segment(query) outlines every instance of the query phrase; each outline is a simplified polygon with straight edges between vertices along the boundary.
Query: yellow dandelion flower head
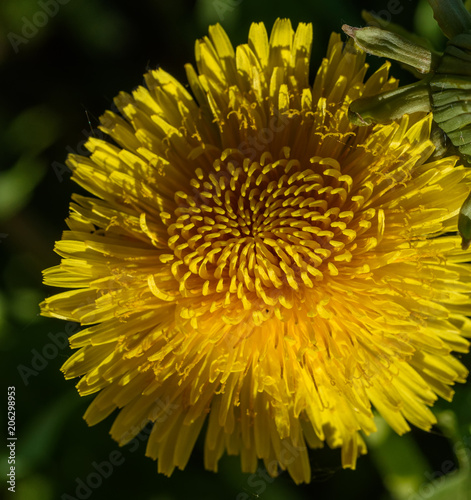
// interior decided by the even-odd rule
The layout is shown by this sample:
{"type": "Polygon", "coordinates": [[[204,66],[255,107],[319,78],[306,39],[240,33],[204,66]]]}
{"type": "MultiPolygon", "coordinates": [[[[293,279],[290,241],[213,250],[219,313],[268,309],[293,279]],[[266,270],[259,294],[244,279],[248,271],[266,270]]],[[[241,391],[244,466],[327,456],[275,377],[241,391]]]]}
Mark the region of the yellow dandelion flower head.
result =
{"type": "Polygon", "coordinates": [[[119,409],[110,433],[122,445],[152,422],[146,453],[158,461],[158,471],[167,474],[186,465],[197,438],[205,424],[205,467],[214,471],[223,453],[240,455],[243,471],[254,471],[262,458],[270,474],[286,469],[297,483],[311,480],[308,448],[341,448],[342,466],[353,468],[365,445],[360,435],[375,432],[374,409],[400,434],[409,430],[409,423],[428,430],[436,420],[429,408],[439,395],[450,401],[454,382],[464,382],[468,371],[451,353],[468,351],[471,278],[470,253],[463,252],[455,232],[458,211],[470,188],[469,174],[452,158],[432,159],[431,116],[411,115],[389,124],[359,128],[348,121],[348,106],[354,99],[394,88],[397,82],[389,78],[387,63],[365,81],[364,56],[334,33],[313,85],[308,82],[312,27],[301,23],[294,32],[288,20],[277,20],[269,37],[263,24],[251,25],[248,43],[234,49],[222,28],[216,24],[196,46],[196,66],[186,66],[191,93],[162,69],[150,71],[132,95],[121,93],[115,101],[120,113],[106,112],[100,123],[113,142],[89,138],[90,157],[71,155],[68,160],[75,181],[95,196],[74,195],[67,230],[55,250],[64,258],[59,266],[44,271],[46,284],[73,289],[48,298],[41,306],[44,315],[80,322],[88,327],[71,337],[71,347],[80,349],[62,366],[67,378],[81,377],[77,386],[81,395],[98,394],[84,416],[91,426],[119,409]]]}

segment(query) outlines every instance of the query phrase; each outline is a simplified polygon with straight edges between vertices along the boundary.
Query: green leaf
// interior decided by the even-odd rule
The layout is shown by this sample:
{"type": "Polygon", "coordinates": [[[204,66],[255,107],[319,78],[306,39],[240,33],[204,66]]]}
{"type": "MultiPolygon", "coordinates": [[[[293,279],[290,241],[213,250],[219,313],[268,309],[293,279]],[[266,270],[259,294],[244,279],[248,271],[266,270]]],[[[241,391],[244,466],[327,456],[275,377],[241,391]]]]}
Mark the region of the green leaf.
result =
{"type": "Polygon", "coordinates": [[[405,499],[410,492],[416,490],[422,484],[425,472],[429,469],[429,464],[410,434],[402,436],[397,435],[386,423],[382,417],[377,416],[375,419],[378,431],[370,436],[366,439],[369,451],[372,456],[376,466],[383,478],[384,483],[394,499],[401,500],[405,499]]]}
{"type": "Polygon", "coordinates": [[[434,12],[434,16],[445,35],[450,39],[463,32],[471,30],[471,15],[466,9],[462,0],[428,0],[434,12]]]}

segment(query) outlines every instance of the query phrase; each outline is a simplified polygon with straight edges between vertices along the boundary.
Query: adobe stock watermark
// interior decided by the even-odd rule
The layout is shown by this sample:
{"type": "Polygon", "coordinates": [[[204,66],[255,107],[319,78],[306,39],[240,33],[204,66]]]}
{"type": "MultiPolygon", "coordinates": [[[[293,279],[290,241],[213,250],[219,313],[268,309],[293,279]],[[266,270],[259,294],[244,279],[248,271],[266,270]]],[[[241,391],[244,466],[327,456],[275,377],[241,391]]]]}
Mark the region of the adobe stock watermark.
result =
{"type": "Polygon", "coordinates": [[[70,321],[65,324],[64,331],[56,333],[49,332],[47,336],[50,341],[43,346],[41,350],[33,349],[30,352],[32,356],[28,365],[20,364],[17,366],[17,370],[25,386],[28,386],[30,382],[30,378],[36,376],[46,368],[50,362],[58,356],[60,351],[61,351],[69,346],[69,337],[79,331],[80,327],[78,323],[70,321]]]}
{"type": "MultiPolygon", "coordinates": [[[[285,471],[280,469],[278,460],[273,460],[269,463],[267,468],[263,467],[258,467],[257,471],[249,476],[247,480],[247,484],[251,489],[250,493],[241,492],[237,495],[236,500],[250,500],[263,494],[267,488],[267,483],[271,484],[285,471]]],[[[307,449],[306,446],[295,446],[284,439],[281,446],[280,456],[281,462],[285,468],[292,464],[299,456],[301,452],[303,452],[307,449]]]]}
{"type": "MultiPolygon", "coordinates": [[[[379,23],[369,23],[369,25],[379,27],[384,27],[385,24],[389,24],[392,20],[392,16],[399,15],[404,9],[403,4],[405,0],[388,0],[385,8],[377,12],[373,11],[367,11],[377,18],[383,23],[383,26],[380,26],[379,23]]],[[[406,0],[409,2],[412,0],[406,0]]]]}
{"type": "MultiPolygon", "coordinates": [[[[38,375],[48,366],[49,362],[56,358],[62,350],[69,346],[69,337],[76,333],[80,330],[80,326],[78,322],[74,321],[67,321],[64,327],[64,331],[56,333],[48,332],[47,337],[50,341],[43,346],[40,350],[33,348],[30,352],[32,356],[28,365],[20,364],[17,366],[17,370],[26,387],[30,382],[30,378],[38,375]]],[[[83,308],[92,309],[86,317],[92,324],[96,316],[96,310],[92,308],[95,306],[95,301],[90,297],[85,301],[81,302],[78,309],[83,308]]]]}
{"type": "Polygon", "coordinates": [[[68,4],[71,0],[38,0],[38,10],[29,18],[24,15],[21,19],[22,23],[21,34],[10,32],[8,33],[7,37],[16,55],[19,51],[20,46],[25,45],[38,34],[39,31],[47,25],[50,19],[56,16],[60,9],[60,6],[68,4]]]}
{"type": "MultiPolygon", "coordinates": [[[[441,465],[440,469],[433,472],[425,472],[424,474],[426,481],[421,484],[417,491],[411,492],[407,499],[408,500],[426,500],[436,494],[437,490],[443,487],[445,479],[455,475],[461,471],[452,460],[445,460],[441,465]]],[[[464,455],[471,457],[471,436],[466,436],[461,440],[456,442],[453,447],[453,451],[457,456],[464,455]]]]}
{"type": "MultiPolygon", "coordinates": [[[[73,495],[66,493],[61,494],[60,500],[86,500],[92,496],[102,485],[106,479],[110,478],[114,471],[119,467],[124,464],[126,459],[125,453],[118,449],[111,451],[106,459],[100,462],[93,461],[91,465],[92,471],[84,478],[77,477],[75,480],[76,486],[73,495]]],[[[156,423],[161,423],[168,419],[175,411],[180,406],[171,402],[168,396],[165,402],[160,398],[156,400],[156,406],[147,420],[138,428],[143,430],[126,445],[126,452],[134,453],[140,447],[141,443],[146,442],[154,426],[148,425],[142,429],[147,423],[149,419],[156,423]]],[[[129,436],[133,434],[131,429],[128,434],[129,436]]]]}

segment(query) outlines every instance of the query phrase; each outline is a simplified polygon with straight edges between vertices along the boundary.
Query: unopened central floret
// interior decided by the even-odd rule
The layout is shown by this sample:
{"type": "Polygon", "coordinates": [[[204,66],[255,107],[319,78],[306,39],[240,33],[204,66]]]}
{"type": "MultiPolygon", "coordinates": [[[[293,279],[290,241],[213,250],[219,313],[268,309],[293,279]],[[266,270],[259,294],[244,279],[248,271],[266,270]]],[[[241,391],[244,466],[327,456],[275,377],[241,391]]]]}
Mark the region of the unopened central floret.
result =
{"type": "Polygon", "coordinates": [[[271,153],[264,153],[258,162],[244,157],[238,150],[226,150],[214,163],[209,174],[197,168],[188,190],[176,192],[174,215],[167,220],[169,237],[168,244],[171,253],[161,257],[172,264],[172,274],[179,284],[181,297],[210,297],[220,306],[244,309],[293,308],[296,292],[306,288],[313,288],[327,276],[338,276],[338,263],[351,261],[357,235],[372,226],[369,221],[375,214],[375,209],[355,211],[361,207],[365,197],[351,194],[353,181],[349,175],[342,175],[340,164],[332,158],[313,157],[302,163],[296,159],[291,159],[289,149],[285,148],[282,159],[273,160],[271,153]]]}

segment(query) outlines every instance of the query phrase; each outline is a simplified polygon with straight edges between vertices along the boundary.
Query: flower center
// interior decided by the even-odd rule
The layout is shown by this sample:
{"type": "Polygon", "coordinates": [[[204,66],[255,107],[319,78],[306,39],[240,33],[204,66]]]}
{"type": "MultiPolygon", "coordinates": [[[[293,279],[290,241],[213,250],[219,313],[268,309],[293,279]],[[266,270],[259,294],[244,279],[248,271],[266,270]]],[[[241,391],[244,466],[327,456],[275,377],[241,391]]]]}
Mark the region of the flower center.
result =
{"type": "Polygon", "coordinates": [[[257,162],[244,157],[236,150],[226,150],[214,163],[210,174],[197,169],[195,178],[190,181],[192,192],[176,192],[175,199],[178,207],[168,229],[169,237],[168,244],[174,256],[172,268],[173,277],[179,282],[180,292],[183,297],[210,296],[224,308],[236,302],[246,310],[257,309],[267,311],[272,307],[292,308],[301,288],[312,288],[327,276],[338,275],[338,263],[352,260],[351,243],[357,236],[355,215],[351,205],[356,201],[349,194],[353,183],[352,178],[341,173],[339,163],[331,158],[312,157],[304,164],[297,160],[289,158],[289,148],[282,151],[285,157],[274,161],[270,153],[264,153],[257,162]]]}

